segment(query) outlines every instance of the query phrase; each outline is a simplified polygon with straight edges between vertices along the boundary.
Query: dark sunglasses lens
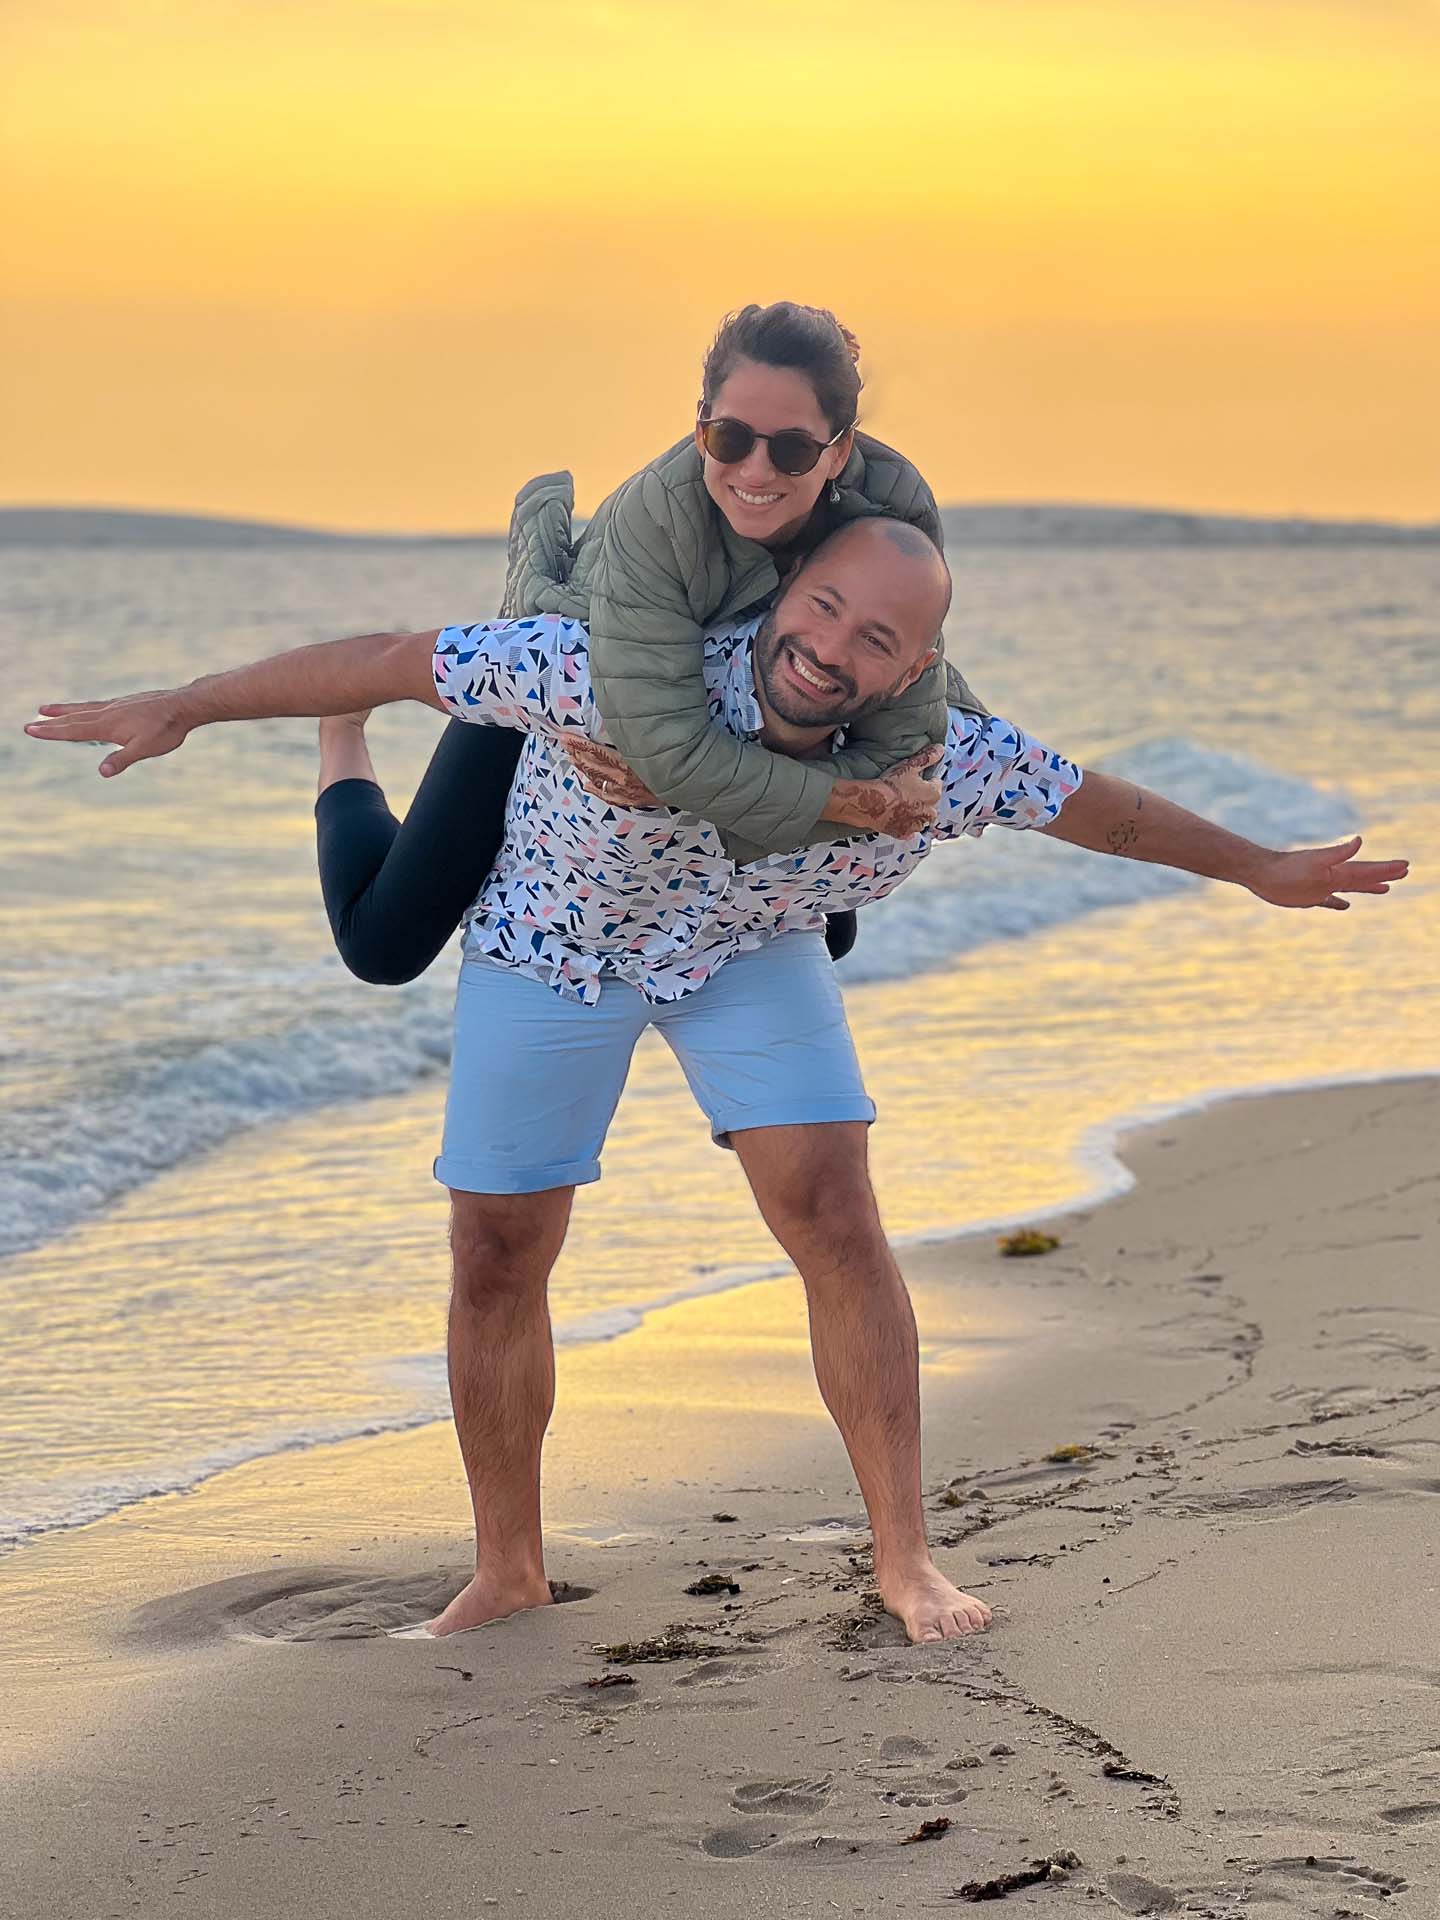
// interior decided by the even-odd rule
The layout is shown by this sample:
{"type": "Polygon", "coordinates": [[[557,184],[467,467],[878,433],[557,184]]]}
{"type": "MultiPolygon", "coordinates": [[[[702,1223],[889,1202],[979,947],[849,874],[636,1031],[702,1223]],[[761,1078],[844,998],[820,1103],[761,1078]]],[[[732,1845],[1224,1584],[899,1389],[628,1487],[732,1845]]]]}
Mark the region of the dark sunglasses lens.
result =
{"type": "Polygon", "coordinates": [[[720,419],[705,423],[703,430],[704,445],[708,454],[723,465],[735,463],[745,459],[755,444],[755,436],[749,428],[739,421],[720,419]]]}
{"type": "Polygon", "coordinates": [[[785,430],[771,437],[769,444],[771,461],[776,470],[792,477],[802,475],[812,470],[817,463],[823,447],[809,435],[800,430],[785,430]]]}

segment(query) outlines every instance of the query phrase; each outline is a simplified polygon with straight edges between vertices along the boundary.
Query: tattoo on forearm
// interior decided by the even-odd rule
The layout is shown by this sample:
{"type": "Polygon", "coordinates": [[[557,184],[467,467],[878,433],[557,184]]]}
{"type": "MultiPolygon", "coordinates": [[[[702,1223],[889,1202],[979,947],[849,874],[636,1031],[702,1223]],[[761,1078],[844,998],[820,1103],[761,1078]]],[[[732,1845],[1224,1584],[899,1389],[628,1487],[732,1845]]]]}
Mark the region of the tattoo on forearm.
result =
{"type": "MultiPolygon", "coordinates": [[[[1107,830],[1106,842],[1109,849],[1113,854],[1122,855],[1128,853],[1138,841],[1138,824],[1134,821],[1123,821],[1107,830]]],[[[1136,814],[1143,810],[1143,797],[1138,788],[1135,793],[1135,810],[1136,814]]]]}

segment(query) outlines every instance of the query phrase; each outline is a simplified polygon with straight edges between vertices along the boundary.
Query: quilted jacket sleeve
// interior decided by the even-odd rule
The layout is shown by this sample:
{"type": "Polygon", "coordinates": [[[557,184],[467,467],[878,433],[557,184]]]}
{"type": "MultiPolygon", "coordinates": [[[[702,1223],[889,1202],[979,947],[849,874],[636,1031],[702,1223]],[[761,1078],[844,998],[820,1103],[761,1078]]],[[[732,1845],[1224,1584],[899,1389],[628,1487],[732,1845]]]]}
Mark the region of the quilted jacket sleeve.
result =
{"type": "Polygon", "coordinates": [[[660,800],[738,834],[755,853],[793,850],[814,836],[834,773],[738,739],[710,719],[703,673],[703,634],[691,598],[692,587],[707,577],[702,532],[656,473],[647,469],[625,486],[609,517],[590,586],[591,670],[596,696],[611,741],[660,800]]]}

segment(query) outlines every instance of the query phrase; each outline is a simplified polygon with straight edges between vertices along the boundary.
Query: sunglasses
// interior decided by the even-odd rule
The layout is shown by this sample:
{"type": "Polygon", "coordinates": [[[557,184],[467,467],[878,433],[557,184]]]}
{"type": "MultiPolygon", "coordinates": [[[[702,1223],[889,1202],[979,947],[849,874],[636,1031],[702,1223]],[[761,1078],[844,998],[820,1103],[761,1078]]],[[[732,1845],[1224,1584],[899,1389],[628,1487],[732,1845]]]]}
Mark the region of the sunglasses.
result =
{"type": "Polygon", "coordinates": [[[850,429],[849,425],[823,444],[802,429],[785,429],[772,435],[758,433],[742,421],[729,418],[707,418],[702,415],[698,422],[705,451],[718,462],[726,465],[739,463],[747,457],[758,440],[768,442],[770,462],[779,473],[794,477],[811,472],[823,453],[836,444],[850,429]]]}

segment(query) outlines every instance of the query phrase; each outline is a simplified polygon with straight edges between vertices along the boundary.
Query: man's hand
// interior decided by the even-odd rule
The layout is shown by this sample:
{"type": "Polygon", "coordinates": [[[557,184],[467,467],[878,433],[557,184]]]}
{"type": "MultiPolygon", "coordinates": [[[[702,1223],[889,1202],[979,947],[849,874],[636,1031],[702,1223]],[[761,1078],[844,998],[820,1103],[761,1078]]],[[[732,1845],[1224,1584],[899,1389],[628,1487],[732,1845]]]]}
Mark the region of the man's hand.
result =
{"type": "Polygon", "coordinates": [[[1282,907],[1347,909],[1346,893],[1384,894],[1409,872],[1407,860],[1361,861],[1353,858],[1363,844],[1359,835],[1337,846],[1283,852],[1267,848],[1192,813],[1160,795],[1108,774],[1086,769],[1079,789],[1066,800],[1057,819],[1038,830],[1053,838],[1118,857],[1152,862],[1245,887],[1265,902],[1282,907]]]}
{"type": "Polygon", "coordinates": [[[588,791],[608,804],[630,808],[653,808],[663,805],[616,751],[577,733],[573,738],[566,737],[562,742],[565,751],[580,774],[582,782],[588,791]]]}
{"type": "Polygon", "coordinates": [[[1340,895],[1347,893],[1388,894],[1390,883],[1405,878],[1409,870],[1408,861],[1361,861],[1354,858],[1363,843],[1359,835],[1333,847],[1269,854],[1255,877],[1247,881],[1248,889],[1271,905],[1292,908],[1321,907],[1345,911],[1351,903],[1340,895]]]}
{"type": "Polygon", "coordinates": [[[144,692],[105,702],[46,704],[38,709],[42,717],[26,726],[26,733],[38,739],[114,744],[120,749],[103,760],[98,771],[109,778],[140,760],[167,755],[182,745],[195,722],[187,714],[185,689],[172,689],[144,692]]]}
{"type": "Polygon", "coordinates": [[[414,700],[445,710],[432,670],[438,630],[423,632],[385,632],[308,645],[258,662],[198,678],[184,688],[141,693],[109,701],[44,705],[26,731],[38,739],[111,742],[120,748],[101,764],[100,774],[111,777],[138,761],[174,752],[192,730],[211,723],[268,718],[341,716],[398,700],[414,700]]]}
{"type": "Polygon", "coordinates": [[[944,747],[933,744],[900,763],[881,777],[862,781],[836,780],[821,817],[859,831],[908,839],[932,827],[937,817],[940,795],[939,786],[927,774],[944,756],[944,747]]]}

